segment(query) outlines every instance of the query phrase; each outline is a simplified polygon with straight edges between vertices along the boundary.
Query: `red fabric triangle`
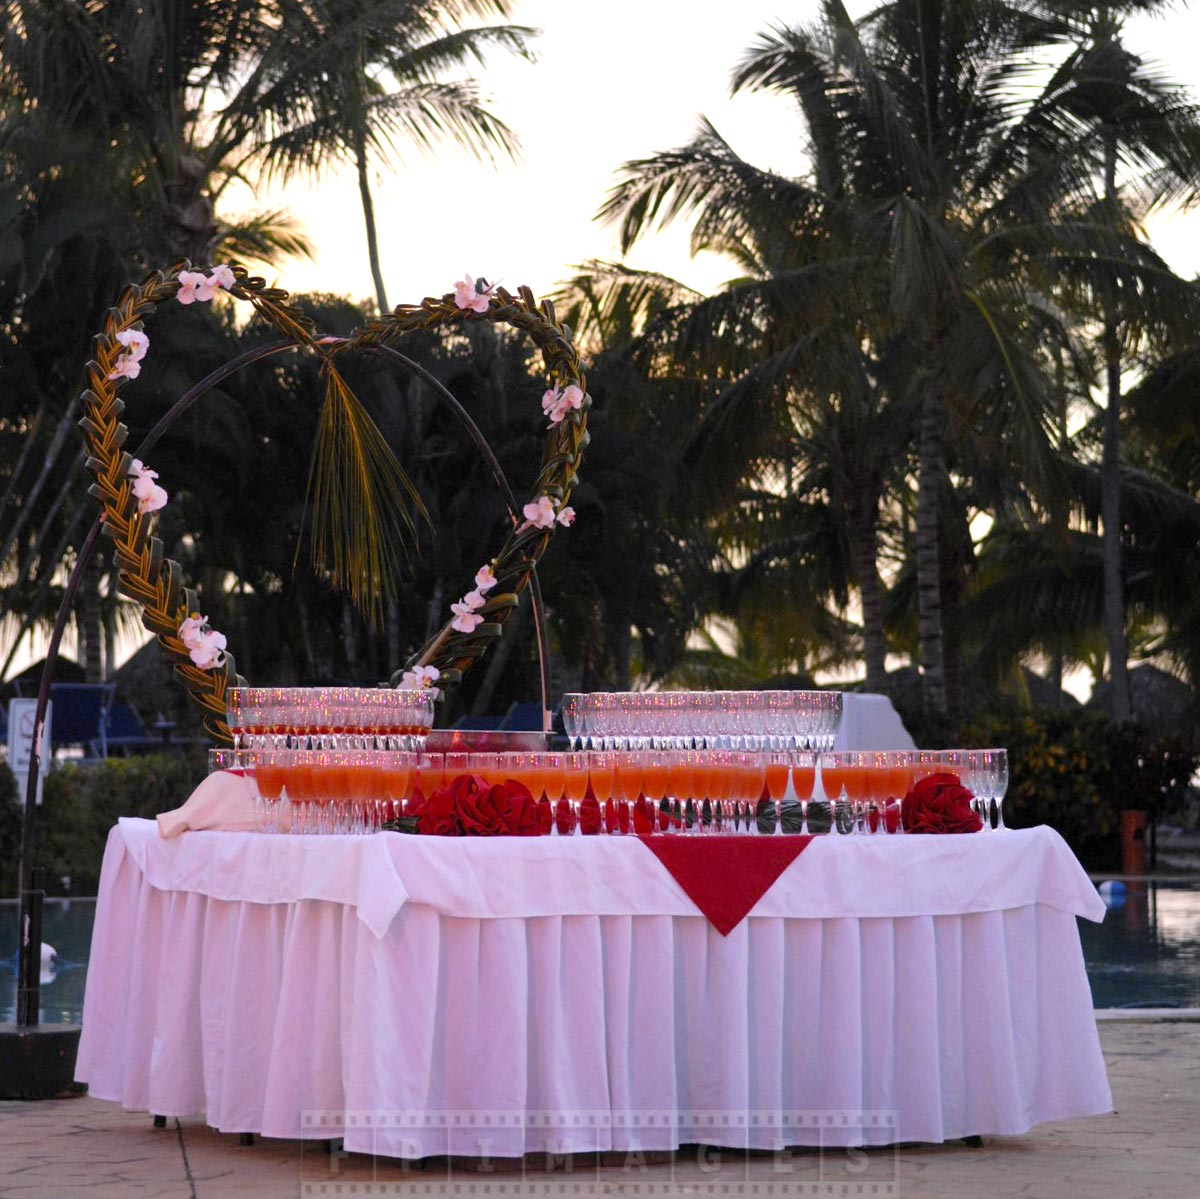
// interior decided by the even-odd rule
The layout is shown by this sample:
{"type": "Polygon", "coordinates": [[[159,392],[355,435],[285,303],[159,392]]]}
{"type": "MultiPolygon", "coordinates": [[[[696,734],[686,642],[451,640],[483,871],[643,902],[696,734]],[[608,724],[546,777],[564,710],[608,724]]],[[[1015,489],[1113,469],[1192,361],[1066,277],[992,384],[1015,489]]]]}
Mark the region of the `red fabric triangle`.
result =
{"type": "Polygon", "coordinates": [[[716,929],[724,936],[735,928],[784,871],[814,838],[810,835],[760,836],[658,836],[637,837],[652,852],[716,929]]]}

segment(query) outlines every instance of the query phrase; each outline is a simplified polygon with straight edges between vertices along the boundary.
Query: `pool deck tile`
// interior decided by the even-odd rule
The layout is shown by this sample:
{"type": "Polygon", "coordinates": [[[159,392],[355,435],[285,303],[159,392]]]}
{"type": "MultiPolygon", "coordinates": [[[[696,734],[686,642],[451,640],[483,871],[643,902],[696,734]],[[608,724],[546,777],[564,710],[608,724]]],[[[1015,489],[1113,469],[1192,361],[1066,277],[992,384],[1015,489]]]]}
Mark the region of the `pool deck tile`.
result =
{"type": "Polygon", "coordinates": [[[846,1195],[927,1199],[1176,1199],[1194,1193],[1200,1158],[1200,1023],[1139,1020],[1101,1020],[1100,1032],[1117,1110],[1113,1115],[1040,1126],[1024,1136],[986,1138],[981,1149],[962,1145],[902,1146],[823,1162],[819,1155],[691,1157],[630,1168],[620,1163],[586,1171],[587,1184],[570,1186],[571,1175],[501,1168],[491,1173],[437,1165],[424,1170],[353,1155],[327,1155],[319,1145],[259,1140],[250,1147],[193,1119],[154,1130],[149,1117],[86,1096],[39,1103],[0,1102],[0,1199],[354,1199],[440,1199],[514,1199],[519,1196],[625,1199],[672,1199],[676,1197],[846,1195]]]}

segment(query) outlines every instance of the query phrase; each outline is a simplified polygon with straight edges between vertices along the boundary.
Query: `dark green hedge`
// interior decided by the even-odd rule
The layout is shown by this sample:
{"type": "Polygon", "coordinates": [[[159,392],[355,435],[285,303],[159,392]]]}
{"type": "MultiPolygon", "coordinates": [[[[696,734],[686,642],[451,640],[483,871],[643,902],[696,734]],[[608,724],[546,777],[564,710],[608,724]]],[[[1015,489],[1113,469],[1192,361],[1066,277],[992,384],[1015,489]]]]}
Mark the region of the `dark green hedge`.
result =
{"type": "MultiPolygon", "coordinates": [[[[150,817],[180,805],[204,776],[206,760],[202,750],[183,754],[176,752],[110,760],[89,766],[68,765],[56,767],[46,779],[43,804],[38,813],[35,863],[47,870],[49,893],[63,893],[62,876],[70,877],[70,894],[95,895],[107,833],[121,816],[150,817]]],[[[21,812],[15,781],[6,764],[0,763],[0,896],[16,896],[18,884],[21,812]]]]}
{"type": "Polygon", "coordinates": [[[1088,869],[1099,871],[1119,868],[1121,859],[1119,826],[1121,810],[1144,809],[1166,816],[1179,809],[1197,764],[1197,751],[1178,740],[1156,735],[1137,725],[1113,725],[1105,715],[1093,712],[1042,713],[977,720],[963,730],[958,743],[971,746],[1005,746],[1009,750],[1010,784],[1004,808],[1006,824],[1016,828],[1045,823],[1059,830],[1088,869]]]}

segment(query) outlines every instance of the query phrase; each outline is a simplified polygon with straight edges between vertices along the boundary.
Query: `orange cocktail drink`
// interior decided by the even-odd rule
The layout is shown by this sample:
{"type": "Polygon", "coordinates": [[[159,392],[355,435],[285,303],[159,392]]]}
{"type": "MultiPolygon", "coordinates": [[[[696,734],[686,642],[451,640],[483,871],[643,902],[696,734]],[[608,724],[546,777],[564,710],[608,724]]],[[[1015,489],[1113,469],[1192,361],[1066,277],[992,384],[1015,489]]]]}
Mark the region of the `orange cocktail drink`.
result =
{"type": "Polygon", "coordinates": [[[593,751],[588,753],[589,777],[589,784],[599,803],[603,804],[612,798],[615,782],[615,754],[610,751],[593,751]]]}
{"type": "Polygon", "coordinates": [[[614,782],[614,793],[618,798],[627,802],[633,802],[641,795],[643,780],[643,754],[639,751],[621,751],[614,754],[615,777],[614,782]]]}
{"type": "Polygon", "coordinates": [[[666,754],[667,784],[667,794],[675,798],[684,799],[690,797],[691,793],[692,772],[687,753],[683,751],[673,751],[666,754]]]}
{"type": "Polygon", "coordinates": [[[588,767],[587,754],[580,752],[562,754],[564,769],[564,794],[571,803],[578,804],[585,798],[588,786],[588,767]]]}
{"type": "Polygon", "coordinates": [[[647,798],[656,804],[663,799],[668,792],[668,773],[667,756],[663,751],[646,751],[644,755],[642,789],[647,798]]]}
{"type": "Polygon", "coordinates": [[[801,751],[791,754],[792,774],[792,785],[798,799],[805,801],[811,800],[815,786],[817,769],[817,755],[810,751],[801,751]]]}

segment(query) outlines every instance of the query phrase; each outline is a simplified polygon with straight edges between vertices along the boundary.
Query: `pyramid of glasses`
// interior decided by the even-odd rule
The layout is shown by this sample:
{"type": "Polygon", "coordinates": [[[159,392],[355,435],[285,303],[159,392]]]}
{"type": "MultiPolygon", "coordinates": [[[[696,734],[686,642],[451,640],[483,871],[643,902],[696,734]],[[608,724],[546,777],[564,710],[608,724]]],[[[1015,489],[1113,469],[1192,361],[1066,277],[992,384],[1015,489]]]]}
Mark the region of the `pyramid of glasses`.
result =
{"type": "Polygon", "coordinates": [[[413,751],[422,749],[435,715],[433,690],[342,687],[246,687],[227,690],[227,720],[237,748],[258,749],[294,748],[308,750],[379,749],[413,751]]]}
{"type": "Polygon", "coordinates": [[[567,693],[562,704],[564,729],[575,749],[720,749],[762,751],[801,749],[825,751],[832,749],[842,717],[843,695],[833,691],[696,691],[567,693]]]}

